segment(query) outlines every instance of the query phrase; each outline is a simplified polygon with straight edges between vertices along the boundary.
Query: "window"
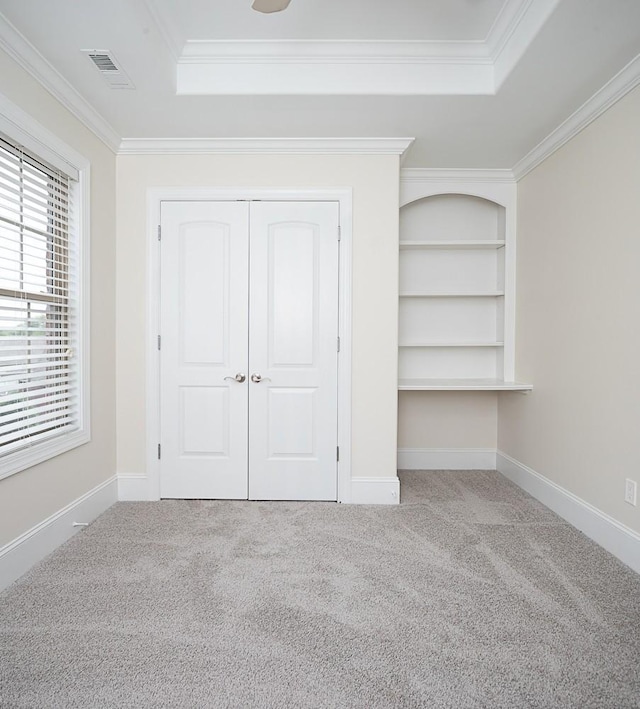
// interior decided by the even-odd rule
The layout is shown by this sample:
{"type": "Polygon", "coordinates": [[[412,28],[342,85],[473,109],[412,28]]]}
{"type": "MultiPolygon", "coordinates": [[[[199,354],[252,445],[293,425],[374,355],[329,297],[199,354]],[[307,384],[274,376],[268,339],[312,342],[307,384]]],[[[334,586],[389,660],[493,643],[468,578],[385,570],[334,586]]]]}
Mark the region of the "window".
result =
{"type": "Polygon", "coordinates": [[[82,268],[77,198],[79,194],[77,179],[24,148],[4,135],[0,136],[0,477],[46,459],[88,440],[85,382],[83,361],[85,352],[81,300],[82,268]]]}

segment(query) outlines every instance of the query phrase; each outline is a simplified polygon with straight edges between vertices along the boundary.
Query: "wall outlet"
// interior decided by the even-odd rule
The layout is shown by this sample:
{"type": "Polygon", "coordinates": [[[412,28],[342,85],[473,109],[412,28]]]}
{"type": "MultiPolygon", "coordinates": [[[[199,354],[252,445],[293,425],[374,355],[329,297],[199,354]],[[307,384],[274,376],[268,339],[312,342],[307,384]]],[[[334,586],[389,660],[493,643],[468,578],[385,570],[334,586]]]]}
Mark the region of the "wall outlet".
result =
{"type": "Polygon", "coordinates": [[[625,502],[635,506],[637,503],[637,483],[633,480],[627,478],[625,481],[625,502]]]}

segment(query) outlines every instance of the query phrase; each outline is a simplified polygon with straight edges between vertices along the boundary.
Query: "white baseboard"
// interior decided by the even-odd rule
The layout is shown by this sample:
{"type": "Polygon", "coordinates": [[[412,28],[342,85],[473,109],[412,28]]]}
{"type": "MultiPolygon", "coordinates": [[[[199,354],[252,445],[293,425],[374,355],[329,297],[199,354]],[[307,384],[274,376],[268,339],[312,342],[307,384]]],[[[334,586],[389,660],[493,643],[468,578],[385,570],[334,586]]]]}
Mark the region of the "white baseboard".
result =
{"type": "MultiPolygon", "coordinates": [[[[399,480],[396,476],[379,478],[375,477],[362,477],[351,479],[351,498],[348,502],[356,504],[397,504],[399,500],[399,480]]],[[[153,492],[151,481],[147,476],[138,474],[118,474],[117,478],[118,484],[118,501],[155,501],[159,499],[158,495],[153,492]]]]}
{"type": "Polygon", "coordinates": [[[91,523],[117,501],[117,484],[115,476],[85,494],[9,543],[0,549],[0,590],[7,587],[84,527],[74,527],[72,523],[91,523]]]}
{"type": "Polygon", "coordinates": [[[407,448],[398,450],[398,470],[496,470],[496,449],[416,449],[407,448]]]}
{"type": "Polygon", "coordinates": [[[118,501],[158,501],[159,497],[152,489],[152,485],[149,477],[142,474],[127,474],[119,473],[117,477],[118,501]]]}
{"type": "Polygon", "coordinates": [[[541,502],[638,573],[640,573],[640,535],[603,512],[530,468],[498,450],[497,457],[497,470],[509,479],[541,502]]]}
{"type": "Polygon", "coordinates": [[[352,478],[352,489],[351,504],[398,504],[400,499],[400,482],[397,476],[391,477],[358,477],[352,478]]]}

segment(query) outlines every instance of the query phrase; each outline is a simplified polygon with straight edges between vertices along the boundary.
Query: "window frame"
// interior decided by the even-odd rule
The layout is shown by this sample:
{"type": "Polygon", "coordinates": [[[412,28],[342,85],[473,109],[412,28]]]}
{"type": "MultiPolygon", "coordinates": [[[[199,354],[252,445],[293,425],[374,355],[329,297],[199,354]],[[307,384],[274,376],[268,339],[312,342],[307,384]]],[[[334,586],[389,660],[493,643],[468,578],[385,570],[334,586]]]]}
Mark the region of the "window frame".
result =
{"type": "Polygon", "coordinates": [[[91,441],[90,410],[90,340],[89,336],[90,290],[90,161],[68,145],[28,114],[0,93],[0,132],[29,152],[71,177],[70,195],[72,195],[73,222],[76,226],[69,239],[70,247],[74,248],[77,256],[78,269],[76,284],[77,342],[78,404],[78,428],[32,444],[0,458],[0,480],[71,450],[91,441]]]}

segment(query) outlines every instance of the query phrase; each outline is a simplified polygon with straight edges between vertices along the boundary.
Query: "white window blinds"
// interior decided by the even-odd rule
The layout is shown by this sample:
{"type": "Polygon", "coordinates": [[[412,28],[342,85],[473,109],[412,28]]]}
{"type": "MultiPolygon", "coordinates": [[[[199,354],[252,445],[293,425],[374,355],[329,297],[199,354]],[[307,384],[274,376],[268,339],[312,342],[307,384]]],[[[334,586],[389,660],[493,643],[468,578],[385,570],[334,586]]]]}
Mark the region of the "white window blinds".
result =
{"type": "Polygon", "coordinates": [[[77,254],[70,236],[72,230],[70,178],[0,136],[0,458],[37,443],[75,430],[79,424],[79,402],[77,360],[74,354],[78,329],[76,300],[77,254]]]}

